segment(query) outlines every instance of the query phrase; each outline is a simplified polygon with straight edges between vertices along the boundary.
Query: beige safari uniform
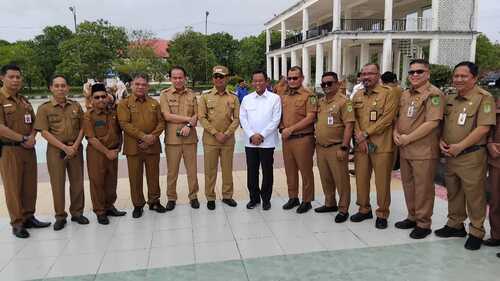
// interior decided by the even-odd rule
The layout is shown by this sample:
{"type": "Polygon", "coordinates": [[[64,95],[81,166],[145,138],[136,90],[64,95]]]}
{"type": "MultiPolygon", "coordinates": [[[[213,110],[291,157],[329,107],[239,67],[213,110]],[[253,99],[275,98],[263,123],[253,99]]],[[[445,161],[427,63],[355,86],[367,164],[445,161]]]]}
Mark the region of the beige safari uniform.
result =
{"type": "MultiPolygon", "coordinates": [[[[54,201],[55,215],[57,220],[63,219],[67,217],[65,210],[65,192],[66,170],[68,174],[70,184],[69,188],[70,192],[70,213],[74,218],[82,215],[84,207],[83,162],[83,152],[82,145],[79,146],[79,150],[73,158],[69,159],[65,159],[65,155],[63,151],[56,147],[48,144],[47,151],[47,163],[54,201]]],[[[67,145],[72,145],[77,139],[83,124],[83,111],[81,105],[76,101],[67,98],[63,106],[59,105],[53,97],[50,100],[44,103],[38,108],[35,129],[39,131],[48,131],[61,142],[67,145]]]]}
{"type": "Polygon", "coordinates": [[[217,93],[215,88],[208,93],[201,96],[198,107],[198,117],[204,129],[203,135],[204,157],[205,185],[205,194],[208,201],[212,201],[216,199],[215,190],[214,192],[218,167],[218,162],[220,157],[222,172],[222,195],[223,199],[231,199],[233,194],[233,179],[232,174],[235,139],[234,134],[239,125],[239,102],[237,96],[227,91],[222,94],[217,93]],[[214,136],[218,131],[230,137],[224,144],[219,143],[214,136]]]}
{"type": "MultiPolygon", "coordinates": [[[[407,145],[400,148],[401,175],[405,198],[408,211],[408,219],[417,223],[418,228],[430,229],[433,210],[435,193],[434,178],[440,153],[439,148],[439,134],[440,128],[438,126],[427,135],[407,145]]],[[[407,90],[403,93],[400,101],[399,114],[397,122],[397,131],[401,134],[407,135],[419,128],[423,123],[431,121],[441,121],[443,118],[444,104],[444,97],[441,91],[429,83],[428,83],[419,88],[407,90]]]]}
{"type": "MultiPolygon", "coordinates": [[[[173,201],[177,200],[177,194],[176,189],[181,157],[183,160],[187,174],[189,194],[188,196],[190,200],[197,199],[197,194],[199,189],[197,175],[197,143],[198,139],[197,135],[196,128],[192,127],[188,136],[184,137],[177,134],[185,124],[166,122],[165,141],[167,164],[167,199],[173,201]]],[[[162,113],[169,113],[189,117],[196,115],[198,110],[196,94],[189,89],[179,92],[172,87],[166,90],[161,93],[160,102],[162,113]]]]}
{"type": "MultiPolygon", "coordinates": [[[[487,165],[487,154],[483,146],[487,143],[487,136],[484,136],[476,145],[481,146],[478,150],[460,155],[456,157],[446,159],[445,182],[448,193],[448,219],[447,226],[455,228],[461,228],[466,218],[470,219],[469,234],[482,239],[485,233],[483,224],[485,219],[486,211],[485,185],[487,165]]],[[[476,86],[466,95],[462,97],[455,94],[446,96],[446,104],[444,121],[443,140],[448,144],[456,144],[463,140],[478,126],[493,126],[496,122],[494,98],[487,92],[476,86]],[[466,115],[463,125],[459,124],[461,113],[466,115]]]]}
{"type": "Polygon", "coordinates": [[[344,136],[345,126],[349,123],[355,123],[353,108],[351,102],[343,95],[338,93],[329,101],[326,96],[319,99],[319,108],[316,121],[315,133],[316,137],[316,150],[317,164],[319,171],[323,189],[325,196],[325,206],[330,207],[338,206],[335,196],[335,191],[339,192],[339,212],[348,213],[350,202],[350,182],[348,170],[348,156],[343,160],[338,160],[336,154],[340,149],[344,136]]]}

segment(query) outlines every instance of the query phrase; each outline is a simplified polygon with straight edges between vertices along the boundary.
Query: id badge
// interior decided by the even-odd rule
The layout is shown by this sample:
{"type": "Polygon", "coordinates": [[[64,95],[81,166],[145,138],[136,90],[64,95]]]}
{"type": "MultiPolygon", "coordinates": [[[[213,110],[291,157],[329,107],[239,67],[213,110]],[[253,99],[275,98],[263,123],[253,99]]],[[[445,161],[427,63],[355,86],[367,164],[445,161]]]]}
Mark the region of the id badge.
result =
{"type": "Polygon", "coordinates": [[[458,119],[457,124],[461,126],[464,126],[466,122],[467,114],[465,112],[461,112],[463,113],[460,113],[458,119]]]}
{"type": "Polygon", "coordinates": [[[373,111],[375,110],[371,111],[370,112],[370,121],[377,121],[377,111],[373,111]]]}
{"type": "Polygon", "coordinates": [[[414,117],[415,109],[414,103],[412,102],[411,106],[408,107],[407,116],[408,118],[412,118],[414,117]]]}
{"type": "Polygon", "coordinates": [[[327,123],[329,126],[333,125],[334,121],[334,120],[333,116],[329,115],[331,116],[328,116],[327,121],[327,123]]]}
{"type": "Polygon", "coordinates": [[[32,122],[32,118],[30,114],[25,114],[24,116],[24,120],[25,124],[31,124],[32,122]]]}

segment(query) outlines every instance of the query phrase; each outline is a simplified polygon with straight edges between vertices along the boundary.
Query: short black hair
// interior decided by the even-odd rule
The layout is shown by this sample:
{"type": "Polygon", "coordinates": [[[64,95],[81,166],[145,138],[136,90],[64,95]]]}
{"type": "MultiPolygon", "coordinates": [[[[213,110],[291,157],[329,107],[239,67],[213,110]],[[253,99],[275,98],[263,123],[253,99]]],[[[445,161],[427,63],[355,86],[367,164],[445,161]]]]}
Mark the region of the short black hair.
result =
{"type": "Polygon", "coordinates": [[[262,74],[266,81],[268,78],[267,73],[265,71],[261,70],[255,70],[254,72],[253,70],[252,77],[253,80],[253,76],[258,74],[262,74]]]}
{"type": "Polygon", "coordinates": [[[49,86],[52,86],[55,79],[57,78],[61,78],[65,80],[66,84],[68,84],[68,80],[67,79],[64,75],[60,74],[56,74],[52,76],[49,83],[49,86]]]}
{"type": "Polygon", "coordinates": [[[358,72],[357,74],[357,78],[360,78],[361,76],[361,72],[358,72]]]}
{"type": "Polygon", "coordinates": [[[475,63],[468,61],[463,61],[459,63],[454,67],[454,71],[458,68],[464,66],[468,68],[470,72],[473,76],[473,77],[477,77],[479,73],[479,68],[475,63]]]}
{"type": "Polygon", "coordinates": [[[375,66],[380,73],[380,68],[379,64],[375,63],[368,63],[364,65],[363,68],[369,66],[375,66]]]}
{"type": "Polygon", "coordinates": [[[337,73],[333,72],[325,72],[322,76],[322,78],[329,76],[332,77],[337,81],[338,81],[338,77],[337,73]]]}
{"type": "Polygon", "coordinates": [[[169,74],[170,78],[172,76],[172,72],[175,70],[179,70],[183,72],[184,76],[187,76],[187,72],[186,71],[183,67],[179,66],[174,66],[170,69],[169,74]]]}
{"type": "Polygon", "coordinates": [[[294,66],[290,68],[287,73],[288,74],[289,72],[296,71],[300,72],[300,74],[303,78],[303,71],[301,67],[299,66],[294,66]]]}
{"type": "Polygon", "coordinates": [[[429,68],[430,64],[429,63],[426,59],[414,59],[410,61],[409,66],[412,66],[414,64],[421,64],[425,66],[427,68],[429,68]]]}
{"type": "Polygon", "coordinates": [[[388,71],[381,75],[381,79],[384,84],[389,83],[396,83],[397,81],[397,75],[395,73],[388,71]]]}
{"type": "Polygon", "coordinates": [[[0,75],[2,75],[2,76],[6,74],[8,70],[18,71],[18,72],[22,73],[22,72],[19,66],[15,64],[7,64],[3,66],[2,67],[0,71],[0,75]]]}
{"type": "Polygon", "coordinates": [[[150,81],[150,79],[148,75],[144,73],[136,73],[132,75],[132,81],[137,80],[135,79],[141,78],[145,80],[149,83],[150,81]]]}
{"type": "Polygon", "coordinates": [[[106,89],[105,85],[101,83],[97,83],[93,85],[92,84],[91,91],[92,95],[97,92],[107,92],[106,89]]]}

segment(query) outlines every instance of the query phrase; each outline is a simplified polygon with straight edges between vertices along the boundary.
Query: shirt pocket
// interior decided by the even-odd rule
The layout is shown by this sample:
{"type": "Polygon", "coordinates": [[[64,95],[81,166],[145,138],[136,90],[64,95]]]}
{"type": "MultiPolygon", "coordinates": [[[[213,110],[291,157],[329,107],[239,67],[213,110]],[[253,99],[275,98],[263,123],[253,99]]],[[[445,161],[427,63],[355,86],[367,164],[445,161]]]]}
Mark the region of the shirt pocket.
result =
{"type": "Polygon", "coordinates": [[[74,129],[75,127],[75,130],[80,130],[81,116],[79,113],[80,112],[72,112],[70,118],[71,116],[71,124],[74,129]]]}
{"type": "Polygon", "coordinates": [[[175,114],[179,114],[179,101],[177,100],[169,100],[168,103],[171,113],[175,114]]]}
{"type": "Polygon", "coordinates": [[[296,101],[295,100],[294,107],[294,111],[299,117],[303,117],[302,118],[306,116],[306,105],[307,99],[300,99],[296,101]]]}
{"type": "Polygon", "coordinates": [[[108,132],[108,127],[106,121],[102,120],[96,120],[94,124],[95,136],[99,138],[105,137],[108,132]]]}

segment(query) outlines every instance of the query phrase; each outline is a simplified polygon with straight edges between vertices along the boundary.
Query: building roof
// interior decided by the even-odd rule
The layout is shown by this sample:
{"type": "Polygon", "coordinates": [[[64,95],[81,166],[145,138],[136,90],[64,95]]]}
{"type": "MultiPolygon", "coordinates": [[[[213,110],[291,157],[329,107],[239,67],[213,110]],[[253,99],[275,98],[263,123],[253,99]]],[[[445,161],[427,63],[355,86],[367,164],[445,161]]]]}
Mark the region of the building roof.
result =
{"type": "Polygon", "coordinates": [[[169,41],[168,40],[160,39],[150,39],[148,40],[144,40],[139,42],[139,41],[131,43],[131,46],[136,45],[145,45],[151,47],[154,51],[157,56],[162,58],[166,58],[169,57],[168,49],[169,45],[169,41]]]}

